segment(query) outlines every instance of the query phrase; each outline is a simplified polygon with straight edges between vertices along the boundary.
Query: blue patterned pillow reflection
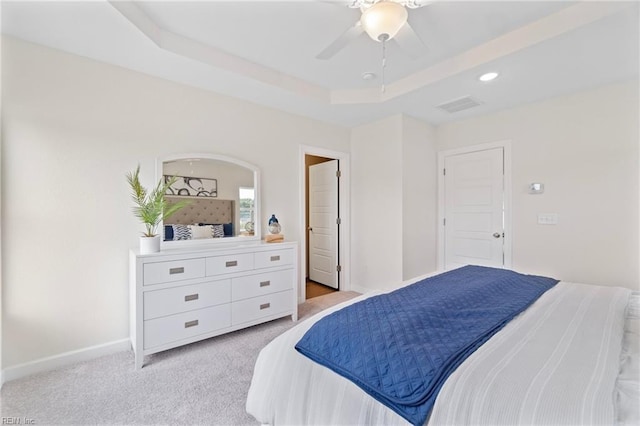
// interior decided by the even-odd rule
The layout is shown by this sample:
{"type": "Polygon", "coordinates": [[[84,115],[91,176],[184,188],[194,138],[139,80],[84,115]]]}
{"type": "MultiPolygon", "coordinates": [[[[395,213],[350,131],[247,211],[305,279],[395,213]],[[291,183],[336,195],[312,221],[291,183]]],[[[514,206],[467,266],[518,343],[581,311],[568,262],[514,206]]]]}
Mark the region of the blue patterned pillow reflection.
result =
{"type": "Polygon", "coordinates": [[[213,228],[213,237],[216,238],[225,237],[224,228],[222,224],[217,224],[215,225],[211,225],[213,228]]]}
{"type": "Polygon", "coordinates": [[[172,225],[173,229],[174,240],[188,240],[192,238],[191,233],[191,232],[188,225],[177,224],[173,224],[175,225],[172,225]]]}

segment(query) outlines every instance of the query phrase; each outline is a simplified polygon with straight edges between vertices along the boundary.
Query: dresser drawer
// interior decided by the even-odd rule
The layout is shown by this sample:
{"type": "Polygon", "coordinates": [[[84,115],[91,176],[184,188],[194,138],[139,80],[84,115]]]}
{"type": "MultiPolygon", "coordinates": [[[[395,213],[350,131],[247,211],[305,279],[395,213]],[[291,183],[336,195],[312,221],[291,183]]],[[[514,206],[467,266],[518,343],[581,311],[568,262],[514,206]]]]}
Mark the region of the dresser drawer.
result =
{"type": "Polygon", "coordinates": [[[232,324],[235,325],[244,323],[280,313],[291,311],[294,303],[293,296],[293,290],[288,290],[280,292],[243,300],[232,303],[232,324]]]}
{"type": "Polygon", "coordinates": [[[293,270],[286,270],[282,271],[270,272],[265,273],[235,278],[231,279],[231,288],[232,300],[236,301],[239,300],[287,290],[293,288],[293,270]]]}
{"type": "Polygon", "coordinates": [[[227,280],[215,281],[199,284],[175,287],[161,290],[149,291],[144,293],[144,319],[146,320],[188,311],[231,302],[231,280],[227,280]]]}
{"type": "Polygon", "coordinates": [[[206,259],[206,275],[211,276],[229,273],[245,271],[253,269],[254,265],[253,253],[244,253],[242,254],[208,257],[206,259]]]}
{"type": "Polygon", "coordinates": [[[150,285],[168,282],[172,282],[196,278],[200,278],[205,276],[205,258],[190,259],[177,261],[150,263],[144,264],[143,271],[143,281],[144,285],[150,285]]]}
{"type": "Polygon", "coordinates": [[[230,304],[221,305],[144,321],[144,348],[148,349],[213,331],[224,328],[229,327],[231,323],[231,312],[230,304]]]}
{"type": "Polygon", "coordinates": [[[290,249],[285,249],[283,250],[274,250],[258,252],[255,253],[255,269],[262,268],[289,265],[293,264],[293,251],[290,249]]]}

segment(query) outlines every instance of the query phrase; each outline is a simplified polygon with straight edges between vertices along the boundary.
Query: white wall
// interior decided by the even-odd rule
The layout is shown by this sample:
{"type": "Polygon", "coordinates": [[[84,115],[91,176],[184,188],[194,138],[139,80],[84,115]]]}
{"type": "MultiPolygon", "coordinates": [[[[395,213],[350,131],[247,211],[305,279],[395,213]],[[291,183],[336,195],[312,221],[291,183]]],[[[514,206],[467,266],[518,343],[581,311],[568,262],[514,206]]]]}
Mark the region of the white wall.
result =
{"type": "Polygon", "coordinates": [[[354,289],[366,288],[371,289],[387,288],[402,281],[402,206],[402,122],[402,116],[397,115],[352,129],[351,140],[352,170],[351,213],[351,261],[352,265],[351,282],[354,289]]]}
{"type": "MultiPolygon", "coordinates": [[[[2,370],[3,360],[2,351],[3,353],[3,308],[4,304],[3,297],[3,287],[2,283],[3,279],[2,261],[3,257],[2,252],[2,243],[3,239],[2,232],[3,227],[2,214],[2,198],[0,195],[0,390],[4,383],[4,370],[2,370]]],[[[0,188],[3,188],[3,169],[2,165],[3,161],[2,157],[3,147],[3,128],[2,102],[0,102],[0,188]]],[[[0,43],[0,71],[2,68],[2,57],[1,53],[2,47],[2,43],[0,43]]],[[[0,99],[2,99],[2,84],[0,84],[0,99]]],[[[0,12],[0,20],[1,18],[1,10],[0,12]]]]}
{"type": "Polygon", "coordinates": [[[403,224],[402,240],[403,280],[407,280],[436,270],[437,264],[436,246],[437,232],[436,224],[437,216],[437,160],[435,134],[435,129],[428,124],[410,117],[403,116],[402,125],[402,174],[403,196],[402,220],[403,224]]]}
{"type": "Polygon", "coordinates": [[[396,115],[352,129],[351,149],[352,155],[352,283],[355,289],[374,289],[391,288],[405,280],[436,270],[436,158],[434,130],[430,125],[407,116],[396,115]]]}
{"type": "Polygon", "coordinates": [[[351,280],[354,288],[385,288],[435,268],[435,145],[441,150],[510,138],[513,150],[514,268],[580,282],[638,287],[639,185],[638,162],[638,83],[616,85],[461,122],[442,125],[435,129],[409,117],[394,116],[350,130],[329,125],[8,38],[3,38],[2,113],[3,124],[2,181],[2,264],[3,368],[128,337],[127,253],[142,228],[133,217],[125,175],[140,162],[147,184],[152,184],[156,158],[183,152],[211,152],[243,159],[261,168],[263,222],[272,212],[277,215],[288,238],[298,240],[298,178],[299,143],[351,154],[352,212],[351,280]],[[537,212],[558,212],[561,224],[544,228],[534,223],[537,212]],[[537,180],[546,184],[546,194],[537,197],[526,194],[526,184],[537,180]]]}
{"type": "Polygon", "coordinates": [[[2,87],[4,153],[2,157],[3,253],[3,368],[65,352],[126,338],[128,334],[128,249],[138,245],[137,239],[142,227],[133,216],[125,174],[140,163],[147,180],[155,174],[155,158],[177,153],[210,152],[238,158],[261,167],[262,177],[262,212],[277,214],[289,239],[297,240],[299,192],[297,175],[299,144],[346,152],[350,143],[349,130],[193,88],[9,38],[2,38],[2,87]]]}
{"type": "Polygon", "coordinates": [[[545,274],[569,281],[640,289],[638,233],[639,221],[638,151],[639,147],[639,110],[638,85],[637,81],[613,85],[520,107],[481,117],[439,126],[436,133],[439,150],[503,140],[512,140],[513,203],[513,269],[525,272],[545,274]],[[537,224],[537,213],[558,213],[559,223],[555,226],[537,224]],[[526,188],[531,181],[545,183],[545,194],[529,195],[526,188]]]}

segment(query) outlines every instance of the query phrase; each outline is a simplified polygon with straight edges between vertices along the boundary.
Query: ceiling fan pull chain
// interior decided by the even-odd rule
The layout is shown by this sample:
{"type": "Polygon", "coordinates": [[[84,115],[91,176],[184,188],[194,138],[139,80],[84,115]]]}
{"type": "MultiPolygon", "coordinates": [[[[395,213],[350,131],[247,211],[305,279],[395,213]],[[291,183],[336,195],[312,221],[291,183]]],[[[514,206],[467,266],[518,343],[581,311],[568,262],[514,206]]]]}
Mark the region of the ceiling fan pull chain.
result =
{"type": "Polygon", "coordinates": [[[382,81],[381,92],[385,94],[385,78],[386,58],[386,39],[382,38],[382,64],[381,77],[382,81]]]}

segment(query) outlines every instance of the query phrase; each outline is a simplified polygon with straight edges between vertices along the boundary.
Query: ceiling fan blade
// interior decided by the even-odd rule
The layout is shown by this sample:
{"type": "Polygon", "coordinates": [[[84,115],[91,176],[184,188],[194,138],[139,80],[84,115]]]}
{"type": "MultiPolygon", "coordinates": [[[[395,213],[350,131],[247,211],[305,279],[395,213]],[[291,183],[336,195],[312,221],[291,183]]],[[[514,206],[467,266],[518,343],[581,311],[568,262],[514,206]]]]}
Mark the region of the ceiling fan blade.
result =
{"type": "Polygon", "coordinates": [[[414,59],[416,59],[422,56],[427,52],[428,48],[426,45],[415,32],[407,21],[393,38],[402,50],[409,56],[414,59]]]}
{"type": "Polygon", "coordinates": [[[412,9],[420,8],[426,6],[427,6],[435,2],[437,0],[405,0],[405,7],[412,9]]]}
{"type": "Polygon", "coordinates": [[[354,40],[364,32],[360,21],[357,21],[355,25],[350,28],[341,35],[333,42],[316,56],[317,59],[325,60],[329,59],[342,49],[348,44],[354,40]]]}
{"type": "Polygon", "coordinates": [[[315,0],[323,3],[330,4],[341,7],[345,7],[345,6],[349,7],[353,4],[353,0],[315,0]]]}

